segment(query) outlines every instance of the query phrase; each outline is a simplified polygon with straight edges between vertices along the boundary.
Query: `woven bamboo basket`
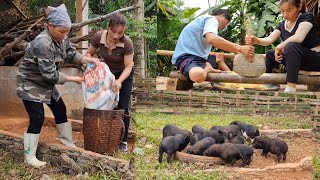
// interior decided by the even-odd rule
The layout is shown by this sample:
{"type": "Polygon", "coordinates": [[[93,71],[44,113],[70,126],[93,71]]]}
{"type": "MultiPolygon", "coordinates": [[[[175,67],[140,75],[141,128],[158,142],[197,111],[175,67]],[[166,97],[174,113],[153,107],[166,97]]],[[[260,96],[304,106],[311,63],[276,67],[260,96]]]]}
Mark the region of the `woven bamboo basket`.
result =
{"type": "Polygon", "coordinates": [[[117,150],[123,134],[124,128],[123,118],[124,116],[124,110],[97,110],[84,108],[83,121],[84,148],[87,150],[103,154],[105,153],[109,154],[114,152],[117,150]]]}

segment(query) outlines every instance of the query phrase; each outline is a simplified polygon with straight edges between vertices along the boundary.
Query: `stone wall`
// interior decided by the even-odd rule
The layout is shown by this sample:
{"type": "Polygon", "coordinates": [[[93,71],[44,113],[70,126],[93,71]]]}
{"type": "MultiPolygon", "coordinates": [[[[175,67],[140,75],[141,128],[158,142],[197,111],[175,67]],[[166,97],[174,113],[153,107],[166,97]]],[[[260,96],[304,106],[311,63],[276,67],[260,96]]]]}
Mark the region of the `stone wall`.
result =
{"type": "MultiPolygon", "coordinates": [[[[52,165],[56,165],[60,166],[70,174],[78,174],[88,172],[94,172],[98,171],[103,170],[107,172],[111,170],[117,172],[121,178],[126,179],[134,179],[134,175],[131,171],[131,166],[130,161],[119,159],[114,158],[110,156],[106,156],[79,148],[69,148],[65,146],[61,145],[46,144],[39,142],[37,153],[37,157],[41,160],[48,162],[52,165]]],[[[16,155],[18,159],[22,160],[23,156],[23,136],[4,131],[0,131],[0,148],[4,150],[12,153],[16,155]]]]}
{"type": "MultiPolygon", "coordinates": [[[[0,113],[3,113],[11,115],[28,116],[25,110],[21,99],[16,96],[16,77],[17,67],[5,66],[0,66],[0,82],[1,86],[0,91],[0,113]]],[[[82,110],[84,106],[83,101],[81,85],[74,83],[68,82],[63,85],[58,85],[57,87],[66,105],[67,109],[67,113],[69,118],[78,119],[82,119],[82,110]]],[[[75,68],[64,68],[62,71],[68,75],[78,75],[79,70],[75,68]]],[[[45,113],[47,117],[53,117],[53,116],[50,110],[47,106],[43,106],[45,107],[45,113]]]]}

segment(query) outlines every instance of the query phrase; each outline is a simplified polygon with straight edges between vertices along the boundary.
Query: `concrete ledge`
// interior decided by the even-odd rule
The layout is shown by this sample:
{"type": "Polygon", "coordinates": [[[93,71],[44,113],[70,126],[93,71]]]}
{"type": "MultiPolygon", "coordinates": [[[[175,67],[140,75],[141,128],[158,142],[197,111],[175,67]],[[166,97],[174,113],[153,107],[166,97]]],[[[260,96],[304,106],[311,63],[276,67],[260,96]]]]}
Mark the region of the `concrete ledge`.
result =
{"type": "MultiPolygon", "coordinates": [[[[62,145],[50,144],[46,144],[42,142],[39,142],[37,153],[37,157],[40,159],[48,162],[52,165],[57,165],[62,166],[67,163],[67,164],[71,164],[68,162],[66,162],[65,157],[72,161],[73,166],[63,166],[69,168],[69,171],[78,171],[75,173],[92,172],[96,172],[102,170],[109,170],[114,171],[119,173],[121,177],[119,178],[130,179],[134,179],[134,175],[131,171],[131,166],[130,162],[125,160],[114,158],[110,156],[106,156],[79,148],[70,148],[62,145]]],[[[23,136],[12,133],[5,131],[0,131],[0,148],[4,150],[12,153],[16,155],[19,159],[23,159],[23,136]]]]}
{"type": "MultiPolygon", "coordinates": [[[[19,115],[27,116],[27,114],[21,99],[17,97],[16,92],[16,80],[17,72],[18,68],[10,66],[0,66],[0,82],[1,86],[0,91],[0,112],[4,114],[15,116],[19,113],[19,115]]],[[[69,118],[82,119],[82,111],[84,106],[81,85],[76,83],[68,82],[63,85],[57,85],[57,88],[64,101],[66,105],[67,110],[67,114],[69,118]]],[[[72,76],[78,75],[80,71],[75,68],[63,68],[62,72],[68,75],[74,75],[72,76]]],[[[46,117],[53,117],[53,114],[48,106],[44,106],[45,113],[46,117]]]]}

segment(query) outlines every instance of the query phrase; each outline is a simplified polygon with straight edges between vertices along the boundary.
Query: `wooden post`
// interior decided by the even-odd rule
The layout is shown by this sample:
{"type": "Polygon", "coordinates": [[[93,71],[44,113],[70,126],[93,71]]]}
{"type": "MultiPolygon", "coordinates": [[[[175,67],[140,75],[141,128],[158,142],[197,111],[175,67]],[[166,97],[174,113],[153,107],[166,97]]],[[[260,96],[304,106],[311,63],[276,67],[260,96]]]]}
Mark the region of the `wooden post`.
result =
{"type": "Polygon", "coordinates": [[[253,113],[256,113],[256,109],[259,98],[259,93],[257,90],[255,93],[255,99],[253,105],[253,113]]]}
{"type": "Polygon", "coordinates": [[[204,103],[202,104],[207,105],[207,102],[208,90],[205,90],[204,97],[204,103]]]}
{"type": "MultiPolygon", "coordinates": [[[[143,37],[140,35],[137,36],[132,38],[133,43],[134,47],[134,57],[135,69],[136,77],[139,78],[144,78],[146,77],[145,72],[145,46],[144,37],[143,37]]],[[[134,9],[133,16],[133,17],[135,21],[143,23],[144,21],[144,1],[142,0],[131,0],[133,6],[134,5],[138,5],[139,7],[134,9]]],[[[143,32],[143,29],[135,27],[134,26],[134,30],[138,32],[143,32]]]]}
{"type": "Polygon", "coordinates": [[[220,106],[222,106],[224,102],[224,91],[221,91],[220,94],[220,106]]]}
{"type": "Polygon", "coordinates": [[[237,90],[236,93],[236,104],[235,102],[236,106],[240,106],[240,101],[241,95],[239,90],[237,90]]]}
{"type": "Polygon", "coordinates": [[[189,101],[189,108],[191,108],[192,104],[192,99],[191,101],[192,95],[192,90],[189,90],[189,99],[188,97],[189,101]]]}
{"type": "MultiPolygon", "coordinates": [[[[77,0],[76,3],[76,22],[79,23],[88,20],[89,9],[88,6],[88,0],[77,0]]],[[[81,54],[85,54],[87,50],[88,46],[88,41],[82,41],[78,42],[78,50],[81,54]]],[[[80,30],[76,32],[76,37],[88,35],[88,25],[84,26],[80,29],[80,30]]]]}

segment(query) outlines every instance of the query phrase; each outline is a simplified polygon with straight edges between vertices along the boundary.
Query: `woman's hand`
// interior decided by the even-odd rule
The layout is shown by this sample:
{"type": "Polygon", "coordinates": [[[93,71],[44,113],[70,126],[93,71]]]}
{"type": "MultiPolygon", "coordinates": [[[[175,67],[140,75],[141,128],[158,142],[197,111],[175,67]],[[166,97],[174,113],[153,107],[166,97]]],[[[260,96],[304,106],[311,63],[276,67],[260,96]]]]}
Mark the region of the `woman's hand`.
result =
{"type": "Polygon", "coordinates": [[[100,61],[98,58],[93,57],[89,57],[85,55],[85,57],[84,55],[81,61],[82,64],[95,63],[93,64],[99,65],[100,61]]]}
{"type": "Polygon", "coordinates": [[[256,36],[252,35],[250,36],[246,36],[245,39],[245,43],[248,45],[252,45],[260,43],[259,42],[258,38],[256,36]]]}
{"type": "Polygon", "coordinates": [[[79,84],[80,84],[84,81],[84,77],[80,76],[67,76],[67,81],[70,82],[75,82],[79,84]]]}
{"type": "Polygon", "coordinates": [[[122,85],[120,81],[116,80],[115,81],[113,84],[112,89],[114,92],[117,92],[121,89],[122,85]]]}
{"type": "Polygon", "coordinates": [[[86,52],[84,56],[88,57],[92,57],[90,53],[88,52],[86,52]]]}
{"type": "Polygon", "coordinates": [[[98,66],[100,62],[101,61],[97,58],[92,57],[88,58],[88,62],[90,63],[93,63],[97,65],[98,66]]]}
{"type": "Polygon", "coordinates": [[[282,48],[278,46],[277,46],[275,50],[274,56],[275,54],[275,60],[279,63],[281,63],[282,59],[282,48]]]}

